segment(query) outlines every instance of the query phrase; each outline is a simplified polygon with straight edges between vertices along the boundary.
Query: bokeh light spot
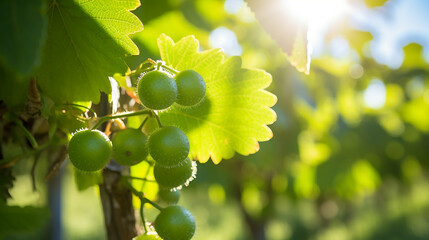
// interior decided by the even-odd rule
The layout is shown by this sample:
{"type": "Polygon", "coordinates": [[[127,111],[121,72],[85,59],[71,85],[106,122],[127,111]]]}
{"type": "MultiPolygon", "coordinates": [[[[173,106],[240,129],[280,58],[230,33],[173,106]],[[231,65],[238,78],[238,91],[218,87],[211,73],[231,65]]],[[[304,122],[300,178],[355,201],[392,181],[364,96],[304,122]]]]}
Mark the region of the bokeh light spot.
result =
{"type": "Polygon", "coordinates": [[[208,195],[211,202],[212,203],[215,205],[220,205],[224,203],[225,201],[225,191],[223,187],[221,185],[217,184],[212,184],[208,189],[208,195]]]}
{"type": "Polygon", "coordinates": [[[242,48],[238,42],[237,38],[235,33],[227,28],[223,27],[219,27],[214,30],[210,33],[209,40],[210,46],[213,48],[222,48],[225,53],[230,56],[234,56],[241,55],[242,53],[242,48]]]}
{"type": "Polygon", "coordinates": [[[364,92],[364,102],[367,107],[374,109],[379,109],[383,107],[385,103],[386,99],[386,88],[384,84],[381,80],[377,79],[371,81],[371,82],[364,92]]]}
{"type": "Polygon", "coordinates": [[[237,14],[241,9],[244,5],[244,1],[242,0],[226,0],[224,4],[224,8],[227,13],[232,14],[237,14]]]}

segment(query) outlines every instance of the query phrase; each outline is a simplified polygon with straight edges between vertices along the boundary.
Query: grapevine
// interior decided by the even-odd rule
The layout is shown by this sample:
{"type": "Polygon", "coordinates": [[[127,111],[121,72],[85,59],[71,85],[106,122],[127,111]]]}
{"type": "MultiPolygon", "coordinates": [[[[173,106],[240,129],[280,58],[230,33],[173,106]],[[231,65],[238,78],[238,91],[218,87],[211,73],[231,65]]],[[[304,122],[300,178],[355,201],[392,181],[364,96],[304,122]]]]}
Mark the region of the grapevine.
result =
{"type": "MultiPolygon", "coordinates": [[[[198,104],[204,98],[205,90],[205,82],[199,74],[192,70],[179,72],[160,61],[156,62],[150,59],[143,63],[140,68],[128,75],[128,77],[138,76],[137,89],[136,93],[143,109],[100,117],[96,120],[91,129],[82,129],[73,134],[68,147],[69,158],[74,167],[82,171],[89,172],[100,171],[107,165],[110,159],[125,167],[135,165],[146,160],[150,165],[154,165],[153,170],[155,181],[160,187],[160,193],[168,207],[164,208],[145,197],[143,192],[136,190],[129,181],[131,179],[145,181],[152,181],[149,179],[130,176],[123,176],[122,183],[129,188],[141,201],[140,213],[146,237],[150,234],[144,215],[144,204],[151,204],[161,212],[155,221],[155,230],[163,239],[191,239],[195,231],[195,222],[191,213],[182,207],[176,206],[180,196],[178,192],[184,185],[188,185],[196,176],[196,163],[188,157],[190,148],[188,139],[185,133],[175,126],[164,126],[155,111],[169,108],[175,101],[188,107],[198,104]],[[139,128],[126,127],[118,130],[111,134],[111,141],[108,136],[113,121],[122,122],[128,118],[141,115],[146,115],[139,128]],[[143,130],[149,118],[155,118],[157,123],[157,129],[146,135],[143,130]],[[107,121],[109,126],[104,133],[96,129],[107,121]],[[177,97],[179,85],[180,98],[177,97]],[[176,221],[183,218],[180,224],[176,221]],[[197,85],[194,89],[192,85],[197,85]]],[[[117,124],[122,128],[124,124],[117,124]]]]}

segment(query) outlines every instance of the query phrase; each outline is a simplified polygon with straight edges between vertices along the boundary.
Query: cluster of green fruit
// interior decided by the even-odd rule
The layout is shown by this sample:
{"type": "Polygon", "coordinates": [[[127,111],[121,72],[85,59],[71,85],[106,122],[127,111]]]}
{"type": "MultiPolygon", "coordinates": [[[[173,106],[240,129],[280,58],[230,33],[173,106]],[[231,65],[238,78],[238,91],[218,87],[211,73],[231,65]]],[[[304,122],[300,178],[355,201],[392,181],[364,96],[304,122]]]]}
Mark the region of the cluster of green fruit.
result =
{"type": "MultiPolygon", "coordinates": [[[[188,139],[184,132],[178,128],[173,126],[163,126],[156,130],[147,138],[145,134],[139,129],[129,128],[119,131],[113,136],[112,141],[102,132],[98,130],[90,130],[84,129],[73,134],[69,144],[69,158],[73,165],[78,169],[84,171],[97,171],[103,169],[113,155],[114,160],[120,164],[127,166],[131,166],[145,160],[149,153],[155,161],[154,174],[155,178],[160,185],[170,189],[179,187],[187,183],[194,178],[196,169],[194,164],[188,157],[190,147],[188,139]]],[[[171,78],[164,72],[157,70],[146,73],[142,76],[138,84],[138,96],[143,105],[152,110],[158,110],[169,106],[175,101],[181,104],[198,104],[204,96],[205,92],[205,85],[204,81],[200,75],[194,71],[190,70],[183,71],[176,75],[175,79],[171,78]],[[195,85],[197,85],[198,91],[196,90],[195,85]]]]}
{"type": "MultiPolygon", "coordinates": [[[[189,141],[185,133],[175,126],[162,126],[159,121],[159,128],[148,137],[140,129],[128,128],[118,131],[113,136],[112,141],[101,131],[94,129],[90,130],[84,129],[73,134],[68,146],[69,158],[72,164],[78,169],[85,172],[98,171],[104,168],[112,157],[116,162],[125,166],[131,166],[137,164],[146,159],[149,154],[156,162],[153,170],[155,179],[160,187],[160,194],[171,195],[176,189],[180,189],[182,185],[186,185],[195,178],[196,170],[196,164],[188,157],[190,149],[189,141]]],[[[144,74],[140,77],[137,87],[137,94],[142,105],[151,110],[161,110],[170,107],[174,102],[185,107],[193,106],[200,103],[205,95],[206,87],[203,79],[196,71],[186,70],[175,74],[174,79],[169,73],[159,70],[154,70],[144,74]]],[[[162,209],[154,223],[155,229],[159,236],[165,239],[191,239],[195,231],[195,222],[191,213],[182,207],[174,205],[162,209]]]]}
{"type": "MultiPolygon", "coordinates": [[[[83,130],[74,134],[69,144],[69,157],[73,165],[78,169],[84,171],[97,171],[102,169],[107,163],[112,156],[118,163],[128,166],[136,164],[147,158],[148,150],[156,162],[154,169],[154,176],[160,187],[159,195],[166,203],[173,204],[177,203],[179,196],[176,189],[192,180],[195,176],[196,168],[194,164],[187,156],[189,152],[189,143],[187,137],[180,129],[171,126],[167,126],[158,129],[147,139],[144,133],[137,129],[129,128],[119,131],[113,138],[111,142],[105,134],[98,130],[83,130]]],[[[171,205],[161,210],[154,223],[155,230],[159,236],[166,240],[171,239],[179,240],[180,239],[187,240],[191,239],[195,231],[195,221],[191,213],[183,207],[175,205],[171,205]]],[[[156,235],[142,235],[140,239],[150,239],[149,236],[156,240],[156,235]]]]}
{"type": "Polygon", "coordinates": [[[85,129],[77,132],[71,138],[68,151],[70,160],[75,167],[80,170],[85,172],[98,171],[104,168],[109,161],[111,157],[120,164],[126,166],[131,166],[137,164],[146,159],[149,153],[155,161],[154,174],[156,180],[160,186],[171,189],[180,187],[187,184],[195,177],[196,169],[195,163],[188,158],[190,148],[188,139],[184,133],[178,128],[173,126],[164,126],[154,131],[148,139],[144,133],[139,129],[129,128],[119,131],[113,136],[112,141],[102,132],[98,130],[89,130],[85,129]]]}
{"type": "Polygon", "coordinates": [[[185,70],[178,73],[172,78],[167,72],[156,70],[144,74],[140,79],[137,86],[138,92],[138,96],[143,106],[155,110],[161,110],[170,107],[174,102],[187,107],[197,105],[204,98],[206,90],[206,85],[201,75],[192,70],[185,70]]]}

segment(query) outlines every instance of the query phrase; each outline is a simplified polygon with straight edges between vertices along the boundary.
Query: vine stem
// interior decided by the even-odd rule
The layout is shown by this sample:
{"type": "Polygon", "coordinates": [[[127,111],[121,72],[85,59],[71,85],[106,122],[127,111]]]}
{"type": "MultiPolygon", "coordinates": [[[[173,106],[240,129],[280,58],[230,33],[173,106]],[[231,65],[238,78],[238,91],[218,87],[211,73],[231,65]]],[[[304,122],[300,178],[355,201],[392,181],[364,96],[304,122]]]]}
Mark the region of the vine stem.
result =
{"type": "Polygon", "coordinates": [[[139,111],[126,113],[111,115],[104,116],[100,118],[99,118],[98,122],[90,129],[97,129],[103,122],[114,119],[119,118],[129,117],[142,115],[147,114],[152,114],[152,110],[145,109],[139,111]]]}
{"type": "Polygon", "coordinates": [[[164,208],[152,201],[145,197],[144,196],[143,192],[141,192],[134,188],[131,184],[131,183],[126,180],[124,181],[123,181],[127,187],[131,190],[131,192],[141,200],[141,204],[149,203],[151,205],[157,209],[160,210],[164,209],[164,208]]]}
{"type": "Polygon", "coordinates": [[[179,72],[179,71],[175,69],[164,64],[161,64],[162,67],[174,73],[174,74],[178,74],[179,72]]]}
{"type": "Polygon", "coordinates": [[[150,62],[151,64],[155,65],[158,63],[150,58],[149,57],[146,61],[150,62]]]}
{"type": "Polygon", "coordinates": [[[143,127],[149,118],[150,117],[148,117],[144,119],[138,128],[138,130],[140,130],[141,131],[143,127]]]}
{"type": "Polygon", "coordinates": [[[154,61],[150,59],[146,60],[139,65],[138,69],[137,69],[129,74],[128,76],[131,77],[137,77],[137,78],[144,72],[149,71],[154,69],[155,67],[154,61]],[[148,63],[152,64],[151,65],[147,67],[143,67],[143,66],[148,63]]]}
{"type": "Polygon", "coordinates": [[[147,198],[144,197],[142,200],[142,202],[147,203],[148,203],[157,209],[161,211],[161,210],[165,209],[164,208],[152,201],[147,198]]]}
{"type": "MultiPolygon", "coordinates": [[[[149,165],[147,169],[146,168],[145,177],[143,178],[147,179],[147,175],[148,176],[153,165],[148,161],[147,162],[149,165]]],[[[149,181],[145,181],[142,183],[141,190],[142,192],[146,184],[146,182],[150,182],[149,181]]],[[[155,182],[157,181],[152,181],[155,182]]]]}
{"type": "Polygon", "coordinates": [[[163,126],[160,120],[158,115],[154,112],[153,111],[153,115],[156,119],[159,127],[162,128],[163,126]]]}
{"type": "Polygon", "coordinates": [[[151,180],[146,178],[142,178],[133,176],[122,176],[122,178],[129,179],[139,180],[149,182],[156,182],[155,180],[151,180]]]}
{"type": "Polygon", "coordinates": [[[39,148],[39,146],[36,140],[33,136],[24,126],[21,121],[18,120],[14,118],[13,121],[21,130],[29,141],[32,147],[35,149],[39,148]]]}
{"type": "Polygon", "coordinates": [[[144,216],[144,204],[146,204],[142,201],[141,200],[140,215],[142,222],[145,233],[148,233],[148,228],[147,230],[146,222],[144,216]]]}
{"type": "Polygon", "coordinates": [[[156,68],[154,67],[156,66],[152,65],[151,66],[144,68],[138,69],[134,72],[133,72],[128,75],[130,78],[133,77],[139,78],[140,75],[145,72],[150,71],[156,68]]]}

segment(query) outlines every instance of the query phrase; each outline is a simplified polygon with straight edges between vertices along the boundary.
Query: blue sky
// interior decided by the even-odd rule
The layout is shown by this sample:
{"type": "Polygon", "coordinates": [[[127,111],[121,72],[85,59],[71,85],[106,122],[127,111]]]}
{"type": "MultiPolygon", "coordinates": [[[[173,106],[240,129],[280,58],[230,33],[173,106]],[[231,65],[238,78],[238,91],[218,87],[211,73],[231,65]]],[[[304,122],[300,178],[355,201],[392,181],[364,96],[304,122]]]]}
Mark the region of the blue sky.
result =
{"type": "MultiPolygon", "coordinates": [[[[390,0],[383,6],[372,9],[368,9],[364,4],[363,1],[359,2],[354,1],[354,4],[349,6],[344,14],[351,19],[352,24],[356,29],[371,32],[374,38],[370,45],[370,54],[380,63],[386,64],[392,68],[396,68],[400,66],[403,60],[403,53],[402,48],[409,43],[414,42],[421,44],[424,48],[425,57],[429,62],[429,0],[390,0]]],[[[326,20],[325,18],[342,10],[329,7],[329,11],[325,12],[325,16],[316,16],[314,28],[310,31],[313,37],[309,39],[313,49],[312,57],[317,57],[327,53],[339,58],[346,57],[351,53],[346,39],[335,39],[326,47],[323,35],[332,27],[336,25],[326,20]],[[316,17],[323,19],[318,21],[316,17]]],[[[222,27],[213,31],[210,38],[212,47],[222,47],[230,55],[241,55],[241,48],[233,32],[228,29],[222,27]]],[[[244,0],[226,0],[225,5],[225,10],[232,14],[237,13],[244,5],[244,0]]],[[[302,11],[312,14],[319,13],[320,9],[314,13],[311,12],[311,2],[316,0],[305,0],[309,3],[302,11]]],[[[287,9],[284,14],[294,14],[292,9],[287,9]]],[[[325,0],[322,4],[329,5],[329,1],[325,0]]],[[[342,0],[329,0],[332,2],[337,2],[342,0]]],[[[338,21],[338,18],[331,21],[338,21]]],[[[343,0],[349,2],[351,0],[343,0]]]]}
{"type": "Polygon", "coordinates": [[[429,0],[390,0],[382,7],[369,10],[352,11],[352,18],[357,28],[364,30],[369,31],[373,34],[374,38],[371,44],[371,54],[378,62],[386,64],[392,67],[399,67],[403,59],[402,47],[411,42],[416,42],[424,46],[425,58],[429,60],[429,0]]]}

